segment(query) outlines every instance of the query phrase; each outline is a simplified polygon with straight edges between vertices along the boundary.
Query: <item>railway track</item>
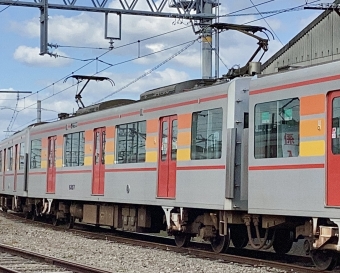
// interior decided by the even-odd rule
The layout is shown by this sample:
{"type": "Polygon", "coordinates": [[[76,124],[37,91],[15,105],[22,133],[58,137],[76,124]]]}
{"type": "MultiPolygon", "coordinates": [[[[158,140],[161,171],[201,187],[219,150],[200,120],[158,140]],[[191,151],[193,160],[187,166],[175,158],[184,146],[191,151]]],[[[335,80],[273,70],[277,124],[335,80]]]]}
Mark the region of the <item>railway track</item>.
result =
{"type": "MultiPolygon", "coordinates": [[[[309,257],[303,257],[288,255],[278,255],[274,253],[261,251],[254,251],[245,249],[239,250],[232,248],[228,250],[229,254],[216,254],[210,250],[210,245],[197,243],[192,243],[190,247],[186,248],[179,248],[174,246],[173,239],[154,236],[147,236],[139,234],[130,234],[118,232],[110,232],[106,229],[89,226],[78,225],[82,227],[79,229],[75,225],[75,229],[71,229],[66,231],[88,238],[93,239],[110,241],[148,248],[153,248],[166,250],[205,259],[217,260],[221,262],[243,264],[259,267],[268,268],[274,268],[284,270],[288,272],[297,272],[301,273],[314,272],[322,272],[314,268],[309,257]]],[[[50,264],[54,264],[72,271],[70,272],[109,272],[105,271],[86,267],[80,269],[72,268],[72,263],[39,254],[35,254],[50,264]]],[[[2,214],[6,217],[16,221],[29,222],[48,227],[48,228],[58,230],[66,230],[63,226],[54,226],[41,222],[34,222],[22,218],[14,214],[2,214]]],[[[339,268],[332,272],[340,272],[339,268]]],[[[0,251],[2,246],[0,244],[0,251]]]]}
{"type": "Polygon", "coordinates": [[[0,244],[0,272],[5,273],[24,273],[28,272],[69,273],[109,273],[111,272],[76,263],[39,254],[29,251],[17,248],[2,244],[0,244]]]}

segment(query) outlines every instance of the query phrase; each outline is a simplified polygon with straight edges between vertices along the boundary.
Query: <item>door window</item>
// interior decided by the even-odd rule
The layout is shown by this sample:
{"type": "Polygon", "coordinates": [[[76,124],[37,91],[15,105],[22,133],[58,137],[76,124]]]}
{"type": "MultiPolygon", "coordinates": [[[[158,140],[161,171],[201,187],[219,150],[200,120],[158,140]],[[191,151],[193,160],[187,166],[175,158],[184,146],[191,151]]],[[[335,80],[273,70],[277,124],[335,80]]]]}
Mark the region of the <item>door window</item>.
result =
{"type": "Polygon", "coordinates": [[[332,153],[335,154],[340,154],[340,97],[337,97],[333,99],[332,106],[332,143],[332,153]]]}

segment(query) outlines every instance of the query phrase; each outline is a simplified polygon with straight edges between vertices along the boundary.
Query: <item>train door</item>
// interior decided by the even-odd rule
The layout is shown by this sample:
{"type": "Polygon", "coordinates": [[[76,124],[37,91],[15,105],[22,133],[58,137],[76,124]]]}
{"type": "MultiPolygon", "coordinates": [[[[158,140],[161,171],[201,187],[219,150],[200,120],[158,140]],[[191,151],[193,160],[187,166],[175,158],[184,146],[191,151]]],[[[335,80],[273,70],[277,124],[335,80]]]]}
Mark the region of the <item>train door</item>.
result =
{"type": "Polygon", "coordinates": [[[55,193],[56,171],[56,160],[55,155],[56,141],[57,137],[55,136],[53,136],[48,138],[48,157],[47,176],[47,193],[55,193]]]}
{"type": "Polygon", "coordinates": [[[326,204],[329,206],[340,206],[340,198],[339,194],[340,190],[340,91],[336,91],[329,94],[327,100],[328,109],[327,116],[327,176],[326,199],[326,204]]]}
{"type": "Polygon", "coordinates": [[[18,145],[17,143],[14,147],[14,180],[13,191],[16,191],[17,189],[17,179],[18,163],[18,145]]]}
{"type": "Polygon", "coordinates": [[[176,178],[177,156],[177,133],[178,129],[177,124],[177,116],[168,116],[160,119],[159,146],[158,171],[158,184],[157,197],[164,198],[175,198],[176,190],[176,178]]]}
{"type": "Polygon", "coordinates": [[[104,190],[105,168],[105,152],[106,136],[106,132],[105,127],[101,128],[98,128],[94,130],[94,140],[93,169],[92,190],[92,194],[98,195],[102,195],[104,194],[104,190]]]}
{"type": "Polygon", "coordinates": [[[3,160],[3,174],[2,189],[4,192],[5,188],[5,179],[6,175],[7,161],[6,163],[7,155],[7,149],[4,149],[3,160]]]}

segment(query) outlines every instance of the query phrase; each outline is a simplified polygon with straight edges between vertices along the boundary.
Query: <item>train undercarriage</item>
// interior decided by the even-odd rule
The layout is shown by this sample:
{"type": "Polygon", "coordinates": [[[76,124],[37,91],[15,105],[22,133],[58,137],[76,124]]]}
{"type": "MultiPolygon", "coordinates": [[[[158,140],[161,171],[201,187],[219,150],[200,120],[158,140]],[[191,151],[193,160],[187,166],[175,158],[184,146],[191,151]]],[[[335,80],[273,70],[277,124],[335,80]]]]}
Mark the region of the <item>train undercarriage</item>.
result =
{"type": "Polygon", "coordinates": [[[62,223],[71,229],[76,221],[99,226],[108,226],[114,229],[119,229],[132,232],[158,233],[162,230],[167,231],[168,235],[174,236],[175,242],[178,247],[186,247],[192,238],[197,237],[210,243],[214,253],[226,252],[231,244],[236,248],[250,247],[254,249],[272,249],[279,254],[289,253],[294,242],[300,239],[304,240],[303,246],[305,254],[310,256],[316,267],[322,270],[328,270],[334,268],[337,263],[340,250],[339,233],[340,220],[302,217],[292,217],[272,215],[253,215],[245,212],[213,211],[201,209],[166,207],[139,205],[86,202],[80,201],[59,200],[11,196],[2,195],[0,204],[3,211],[11,210],[24,213],[25,217],[34,220],[38,218],[48,219],[55,225],[62,223]]]}

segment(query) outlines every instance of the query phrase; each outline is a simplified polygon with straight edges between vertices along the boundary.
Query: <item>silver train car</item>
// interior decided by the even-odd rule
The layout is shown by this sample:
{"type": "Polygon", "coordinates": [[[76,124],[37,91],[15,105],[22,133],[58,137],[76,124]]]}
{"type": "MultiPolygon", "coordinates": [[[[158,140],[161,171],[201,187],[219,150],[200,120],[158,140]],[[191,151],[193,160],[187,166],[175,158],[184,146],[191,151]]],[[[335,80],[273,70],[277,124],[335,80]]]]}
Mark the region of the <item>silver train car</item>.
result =
{"type": "Polygon", "coordinates": [[[331,269],[336,264],[340,247],[339,235],[340,215],[340,90],[340,61],[278,73],[272,75],[213,80],[194,80],[145,92],[139,101],[110,102],[87,109],[80,109],[76,115],[50,123],[35,124],[0,142],[0,193],[2,210],[22,211],[29,218],[45,217],[51,219],[55,225],[62,221],[71,228],[75,221],[138,232],[157,232],[165,230],[174,237],[178,247],[186,246],[192,237],[200,237],[210,242],[215,253],[225,251],[231,242],[237,249],[249,245],[256,249],[267,249],[271,247],[278,253],[287,253],[297,239],[304,239],[304,248],[319,269],[331,269]]]}

